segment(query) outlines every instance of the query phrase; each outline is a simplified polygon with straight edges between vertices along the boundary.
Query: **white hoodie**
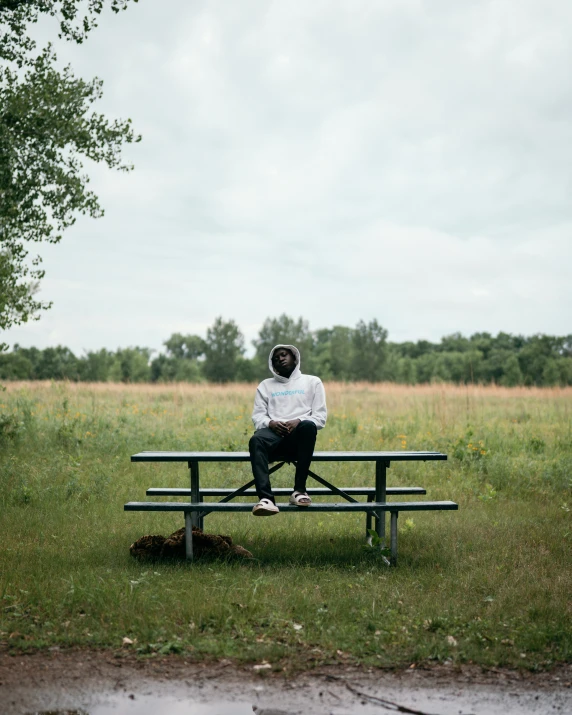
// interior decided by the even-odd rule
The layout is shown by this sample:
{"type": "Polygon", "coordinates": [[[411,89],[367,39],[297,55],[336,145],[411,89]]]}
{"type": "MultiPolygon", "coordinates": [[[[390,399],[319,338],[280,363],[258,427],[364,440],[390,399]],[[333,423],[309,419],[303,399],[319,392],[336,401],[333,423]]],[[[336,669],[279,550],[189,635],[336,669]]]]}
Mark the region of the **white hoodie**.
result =
{"type": "Polygon", "coordinates": [[[282,421],[297,419],[313,421],[318,429],[324,428],[327,417],[327,412],[324,387],[319,377],[308,375],[303,375],[300,371],[300,353],[294,345],[277,345],[271,351],[269,357],[269,368],[274,376],[261,382],[257,389],[252,417],[255,430],[266,428],[271,420],[282,421]],[[277,348],[287,348],[294,354],[296,366],[288,379],[275,372],[272,363],[272,357],[277,348]]]}

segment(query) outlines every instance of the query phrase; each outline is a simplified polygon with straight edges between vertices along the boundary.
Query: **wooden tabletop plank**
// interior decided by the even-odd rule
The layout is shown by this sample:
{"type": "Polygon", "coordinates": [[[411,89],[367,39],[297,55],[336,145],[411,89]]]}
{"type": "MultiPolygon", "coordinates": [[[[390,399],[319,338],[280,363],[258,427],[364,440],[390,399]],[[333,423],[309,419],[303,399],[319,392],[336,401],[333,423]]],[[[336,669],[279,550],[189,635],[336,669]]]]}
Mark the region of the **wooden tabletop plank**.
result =
{"type": "MultiPolygon", "coordinates": [[[[360,452],[340,451],[329,451],[325,452],[314,452],[312,462],[330,462],[341,461],[354,462],[383,460],[388,461],[422,461],[447,460],[447,455],[439,452],[421,451],[387,451],[383,452],[365,451],[360,452]]],[[[190,461],[205,462],[250,462],[250,456],[248,452],[203,452],[169,451],[144,451],[131,456],[131,462],[186,462],[190,461]]]]}
{"type": "MultiPolygon", "coordinates": [[[[163,487],[155,488],[151,487],[145,491],[148,496],[191,496],[191,489],[187,488],[175,488],[163,487]]],[[[422,495],[426,494],[426,489],[419,487],[388,487],[386,490],[387,495],[422,495]]],[[[232,494],[235,490],[231,488],[200,488],[200,496],[207,497],[227,496],[232,494]]],[[[350,495],[366,496],[375,494],[375,487],[339,487],[340,490],[350,495]]],[[[322,496],[334,496],[332,490],[325,488],[312,488],[310,487],[305,490],[309,495],[322,496]]],[[[272,488],[274,496],[288,496],[293,492],[293,487],[289,488],[272,488]]],[[[246,490],[239,495],[247,497],[256,496],[256,490],[251,488],[246,490]]]]}

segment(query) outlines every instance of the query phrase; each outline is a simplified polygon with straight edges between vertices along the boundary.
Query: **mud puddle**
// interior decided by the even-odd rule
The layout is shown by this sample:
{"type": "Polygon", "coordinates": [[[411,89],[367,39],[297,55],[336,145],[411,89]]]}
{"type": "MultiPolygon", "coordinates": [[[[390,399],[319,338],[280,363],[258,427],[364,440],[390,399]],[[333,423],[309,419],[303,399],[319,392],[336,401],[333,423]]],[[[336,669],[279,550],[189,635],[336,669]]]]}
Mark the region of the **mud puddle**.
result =
{"type": "Polygon", "coordinates": [[[338,682],[330,683],[310,680],[294,689],[279,682],[263,686],[243,683],[228,683],[219,687],[209,687],[207,693],[199,693],[197,687],[171,683],[169,690],[179,692],[174,695],[167,692],[164,683],[139,683],[135,692],[74,694],[69,692],[58,696],[48,690],[28,694],[52,706],[48,709],[21,710],[18,706],[9,712],[31,715],[154,715],[165,712],[171,715],[278,715],[300,715],[305,712],[320,715],[371,715],[395,711],[423,715],[511,715],[557,713],[570,713],[572,708],[572,696],[553,692],[521,692],[488,687],[465,687],[447,688],[374,682],[362,683],[359,688],[338,682]],[[58,701],[69,707],[57,708],[58,701]]]}
{"type": "Polygon", "coordinates": [[[563,666],[549,673],[536,674],[508,671],[483,672],[480,668],[416,670],[393,672],[347,666],[324,667],[293,676],[265,671],[257,672],[253,666],[240,667],[227,660],[210,663],[193,663],[175,657],[142,662],[134,658],[117,659],[112,652],[76,651],[10,656],[0,653],[0,714],[5,715],[152,715],[165,712],[174,715],[351,715],[369,715],[398,712],[420,715],[540,715],[572,712],[572,666],[563,666]]]}
{"type": "MultiPolygon", "coordinates": [[[[248,703],[237,703],[230,700],[211,703],[193,703],[186,699],[183,700],[168,696],[159,697],[155,696],[115,695],[106,694],[102,703],[75,709],[54,709],[30,712],[29,715],[156,715],[164,712],[170,715],[254,715],[268,715],[269,710],[253,710],[253,706],[248,703]]],[[[277,714],[276,709],[272,712],[277,714]]]]}

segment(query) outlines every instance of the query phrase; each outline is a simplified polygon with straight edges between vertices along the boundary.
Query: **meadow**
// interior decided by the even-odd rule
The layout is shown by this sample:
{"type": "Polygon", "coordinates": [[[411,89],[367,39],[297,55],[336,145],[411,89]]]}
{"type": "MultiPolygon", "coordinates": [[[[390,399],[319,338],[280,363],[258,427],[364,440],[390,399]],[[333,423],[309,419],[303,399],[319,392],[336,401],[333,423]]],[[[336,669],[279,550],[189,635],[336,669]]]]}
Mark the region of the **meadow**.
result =
{"type": "MultiPolygon", "coordinates": [[[[129,455],[142,450],[245,450],[252,430],[250,418],[254,386],[72,384],[74,383],[9,383],[0,396],[0,645],[14,652],[72,646],[113,649],[115,656],[131,650],[145,657],[176,652],[195,658],[231,658],[239,662],[270,663],[274,669],[289,671],[337,662],[386,667],[442,662],[543,669],[572,660],[572,388],[510,388],[438,385],[326,384],[330,419],[318,436],[317,450],[435,450],[448,453],[448,462],[392,464],[387,485],[425,486],[429,499],[454,499],[460,511],[405,514],[399,520],[399,566],[387,569],[377,550],[365,544],[363,514],[279,515],[267,520],[245,515],[210,515],[205,521],[206,531],[227,534],[254,554],[252,561],[138,562],[129,555],[129,544],[146,533],[167,535],[182,525],[181,514],[124,513],[123,502],[143,499],[149,486],[189,486],[186,465],[130,464],[129,455]]],[[[342,486],[373,485],[373,464],[321,465],[320,473],[342,486]]],[[[204,486],[238,486],[249,478],[249,465],[203,465],[200,478],[204,486]]],[[[291,486],[292,468],[283,468],[274,477],[274,486],[291,486]]]]}

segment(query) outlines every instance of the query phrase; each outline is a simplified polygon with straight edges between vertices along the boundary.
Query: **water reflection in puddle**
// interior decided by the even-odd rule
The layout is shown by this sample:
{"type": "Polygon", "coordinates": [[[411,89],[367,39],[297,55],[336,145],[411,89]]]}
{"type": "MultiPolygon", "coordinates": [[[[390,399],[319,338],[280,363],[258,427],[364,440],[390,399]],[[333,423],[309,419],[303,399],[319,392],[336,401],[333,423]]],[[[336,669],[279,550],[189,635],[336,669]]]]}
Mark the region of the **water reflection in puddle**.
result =
{"type": "Polygon", "coordinates": [[[281,715],[288,715],[287,711],[258,707],[255,711],[252,704],[233,701],[222,701],[207,703],[199,703],[171,697],[120,695],[110,695],[101,702],[85,708],[73,709],[60,709],[32,712],[27,715],[155,715],[162,712],[167,712],[171,715],[281,715]]]}

